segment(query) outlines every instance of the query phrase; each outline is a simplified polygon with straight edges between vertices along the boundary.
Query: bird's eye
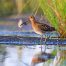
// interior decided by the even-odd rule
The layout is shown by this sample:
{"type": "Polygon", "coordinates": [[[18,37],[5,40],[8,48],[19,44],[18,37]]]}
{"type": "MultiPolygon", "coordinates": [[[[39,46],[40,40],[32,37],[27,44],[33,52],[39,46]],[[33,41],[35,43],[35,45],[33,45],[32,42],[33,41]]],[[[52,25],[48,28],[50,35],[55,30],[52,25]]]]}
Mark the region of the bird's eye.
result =
{"type": "Polygon", "coordinates": [[[31,16],[31,18],[32,18],[32,17],[31,16]]]}

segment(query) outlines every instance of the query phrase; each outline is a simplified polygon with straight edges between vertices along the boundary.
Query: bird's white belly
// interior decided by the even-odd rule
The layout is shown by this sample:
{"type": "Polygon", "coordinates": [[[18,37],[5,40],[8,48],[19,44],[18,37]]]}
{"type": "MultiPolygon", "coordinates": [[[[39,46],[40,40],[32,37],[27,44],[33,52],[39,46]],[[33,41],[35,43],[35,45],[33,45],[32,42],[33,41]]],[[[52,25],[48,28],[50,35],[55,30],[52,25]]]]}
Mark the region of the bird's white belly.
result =
{"type": "Polygon", "coordinates": [[[38,34],[42,35],[42,32],[40,30],[33,28],[34,32],[38,34]]]}

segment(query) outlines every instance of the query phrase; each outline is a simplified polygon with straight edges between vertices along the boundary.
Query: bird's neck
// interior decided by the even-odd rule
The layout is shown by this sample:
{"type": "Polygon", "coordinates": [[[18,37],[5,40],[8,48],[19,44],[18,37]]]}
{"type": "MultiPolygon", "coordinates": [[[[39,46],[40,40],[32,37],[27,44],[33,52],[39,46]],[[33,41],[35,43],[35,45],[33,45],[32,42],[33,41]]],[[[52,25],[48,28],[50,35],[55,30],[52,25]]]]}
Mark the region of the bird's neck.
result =
{"type": "Polygon", "coordinates": [[[31,23],[34,24],[36,23],[36,20],[32,20],[31,23]]]}

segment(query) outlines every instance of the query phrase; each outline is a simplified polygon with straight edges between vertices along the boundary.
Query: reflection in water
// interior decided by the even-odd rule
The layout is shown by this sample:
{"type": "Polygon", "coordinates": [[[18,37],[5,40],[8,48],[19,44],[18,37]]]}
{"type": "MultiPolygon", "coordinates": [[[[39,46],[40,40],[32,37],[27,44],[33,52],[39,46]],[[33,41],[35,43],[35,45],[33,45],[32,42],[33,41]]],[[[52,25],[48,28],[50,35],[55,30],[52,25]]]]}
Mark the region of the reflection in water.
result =
{"type": "MultiPolygon", "coordinates": [[[[31,66],[32,58],[39,53],[40,55],[41,50],[40,45],[28,46],[13,46],[9,45],[11,46],[4,46],[0,48],[1,49],[0,52],[0,66],[31,66]],[[17,49],[18,48],[20,49],[17,49]],[[6,50],[6,51],[5,52],[5,50],[6,50]],[[18,51],[17,52],[17,50],[18,50],[18,51]],[[21,51],[20,52],[20,50],[21,50],[21,51]]],[[[62,51],[60,52],[56,52],[59,54],[56,55],[55,53],[56,57],[53,59],[51,59],[48,61],[36,64],[35,66],[53,66],[57,66],[57,65],[57,63],[55,64],[55,61],[58,61],[58,64],[59,64],[59,61],[58,60],[64,60],[62,59],[66,58],[66,54],[65,56],[66,52],[66,51],[62,51]],[[65,53],[65,54],[64,55],[64,53],[65,53]],[[53,65],[53,64],[54,64],[54,65],[53,65]]],[[[53,51],[56,50],[56,46],[49,46],[51,45],[47,46],[46,51],[44,52],[49,53],[55,52],[53,51]]],[[[43,47],[42,51],[44,51],[44,46],[41,47],[43,47]]],[[[63,62],[64,62],[65,61],[63,61],[63,62]]],[[[61,62],[60,61],[60,63],[61,63],[61,62]]],[[[64,66],[64,63],[63,64],[64,66]]],[[[61,65],[59,65],[58,66],[59,66],[61,65]]]]}
{"type": "MultiPolygon", "coordinates": [[[[20,57],[21,61],[19,60],[19,56],[18,55],[16,46],[7,46],[6,48],[7,54],[7,58],[5,58],[4,66],[31,66],[32,57],[37,53],[39,53],[41,50],[40,45],[36,46],[27,46],[26,48],[26,46],[22,48],[22,52],[21,55],[23,56],[20,57]]],[[[53,50],[54,49],[50,49],[45,51],[50,53],[53,51],[53,50]],[[50,51],[51,52],[49,52],[49,51],[50,51]]],[[[43,66],[43,63],[39,63],[41,64],[37,64],[36,66],[43,66]]],[[[20,48],[20,50],[21,50],[21,49],[20,48]]]]}

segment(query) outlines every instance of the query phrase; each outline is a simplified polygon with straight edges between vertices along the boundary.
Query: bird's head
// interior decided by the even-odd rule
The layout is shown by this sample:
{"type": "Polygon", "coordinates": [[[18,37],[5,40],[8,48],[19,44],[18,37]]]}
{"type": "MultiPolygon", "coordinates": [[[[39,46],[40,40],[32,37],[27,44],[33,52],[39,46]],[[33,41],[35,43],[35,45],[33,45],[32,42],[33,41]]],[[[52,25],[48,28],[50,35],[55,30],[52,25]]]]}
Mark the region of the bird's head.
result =
{"type": "Polygon", "coordinates": [[[33,16],[29,16],[29,20],[32,22],[33,21],[35,21],[35,17],[33,16]]]}

